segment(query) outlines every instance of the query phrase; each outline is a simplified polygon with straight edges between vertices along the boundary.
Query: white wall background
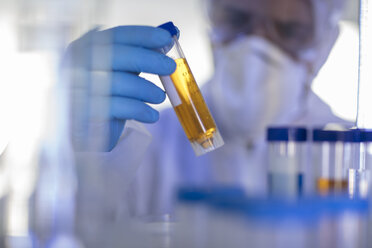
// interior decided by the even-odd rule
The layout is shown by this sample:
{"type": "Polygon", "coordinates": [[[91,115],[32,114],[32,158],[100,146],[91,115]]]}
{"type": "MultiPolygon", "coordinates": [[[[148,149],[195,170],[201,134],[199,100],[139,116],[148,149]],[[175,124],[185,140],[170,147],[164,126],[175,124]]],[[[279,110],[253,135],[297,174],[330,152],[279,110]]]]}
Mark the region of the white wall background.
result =
{"type": "Polygon", "coordinates": [[[343,21],[341,25],[340,35],[326,63],[321,70],[313,83],[313,89],[323,100],[329,104],[337,115],[354,122],[356,118],[357,104],[358,70],[358,27],[354,23],[343,21]]]}

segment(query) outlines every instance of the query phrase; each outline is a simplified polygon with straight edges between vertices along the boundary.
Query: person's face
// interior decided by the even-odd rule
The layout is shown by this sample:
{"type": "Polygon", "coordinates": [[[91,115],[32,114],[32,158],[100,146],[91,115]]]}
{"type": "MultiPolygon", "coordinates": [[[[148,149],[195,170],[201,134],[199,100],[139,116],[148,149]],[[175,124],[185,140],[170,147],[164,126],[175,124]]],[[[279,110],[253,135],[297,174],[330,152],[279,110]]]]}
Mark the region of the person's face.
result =
{"type": "Polygon", "coordinates": [[[275,44],[285,51],[294,58],[297,58],[300,51],[309,47],[312,43],[314,35],[314,21],[313,12],[310,0],[212,0],[211,18],[212,24],[219,31],[221,42],[225,44],[230,42],[240,35],[257,35],[267,39],[275,44]]]}

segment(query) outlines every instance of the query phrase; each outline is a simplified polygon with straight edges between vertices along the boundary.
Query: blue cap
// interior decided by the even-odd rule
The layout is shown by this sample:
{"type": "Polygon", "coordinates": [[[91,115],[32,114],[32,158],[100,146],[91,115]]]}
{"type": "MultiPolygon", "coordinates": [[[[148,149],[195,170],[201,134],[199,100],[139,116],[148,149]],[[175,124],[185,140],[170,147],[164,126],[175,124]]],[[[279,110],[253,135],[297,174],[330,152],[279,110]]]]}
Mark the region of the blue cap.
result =
{"type": "Polygon", "coordinates": [[[372,130],[370,129],[355,129],[355,131],[359,131],[360,132],[360,136],[361,142],[372,142],[372,130]]]}
{"type": "Polygon", "coordinates": [[[161,28],[168,31],[171,35],[172,36],[178,35],[177,34],[178,31],[175,25],[174,26],[173,22],[168,22],[163,24],[157,27],[160,28],[161,28]]]}
{"type": "Polygon", "coordinates": [[[307,140],[307,129],[303,127],[269,127],[267,130],[267,140],[270,141],[294,141],[303,142],[307,140]]]}
{"type": "Polygon", "coordinates": [[[351,130],[343,131],[343,136],[342,141],[347,142],[352,142],[356,143],[361,142],[361,131],[358,129],[349,129],[351,130]]]}
{"type": "Polygon", "coordinates": [[[336,130],[332,130],[314,129],[313,132],[313,141],[316,142],[335,142],[339,141],[344,142],[353,142],[358,143],[356,142],[361,142],[361,134],[360,130],[357,129],[353,130],[340,131],[336,130]]]}

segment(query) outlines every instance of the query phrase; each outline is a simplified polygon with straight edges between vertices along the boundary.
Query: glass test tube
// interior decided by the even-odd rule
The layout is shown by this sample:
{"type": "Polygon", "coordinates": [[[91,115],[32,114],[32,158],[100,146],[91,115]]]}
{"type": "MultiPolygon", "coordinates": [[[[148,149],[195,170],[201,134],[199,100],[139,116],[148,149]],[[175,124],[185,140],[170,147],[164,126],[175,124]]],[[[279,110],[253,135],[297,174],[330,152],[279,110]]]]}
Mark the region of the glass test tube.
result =
{"type": "Polygon", "coordinates": [[[354,129],[349,132],[352,132],[357,140],[357,142],[351,143],[350,151],[350,158],[348,161],[348,169],[349,191],[349,195],[351,198],[356,197],[361,197],[365,198],[368,196],[369,186],[369,170],[372,159],[371,155],[372,153],[372,130],[360,129],[354,129]]]}
{"type": "Polygon", "coordinates": [[[313,129],[313,145],[314,153],[313,166],[315,170],[316,191],[322,195],[327,195],[331,193],[344,193],[348,191],[347,166],[344,160],[348,153],[347,149],[345,149],[345,145],[348,141],[347,131],[326,130],[320,129],[313,129]]]}
{"type": "Polygon", "coordinates": [[[267,131],[267,138],[269,150],[268,165],[268,177],[269,195],[281,197],[283,196],[292,198],[300,195],[303,191],[303,182],[306,159],[305,157],[306,151],[307,132],[306,128],[294,127],[270,127],[267,131]]]}
{"type": "Polygon", "coordinates": [[[361,138],[362,143],[362,147],[359,153],[362,157],[363,155],[363,160],[361,160],[359,169],[362,176],[358,177],[360,178],[359,186],[361,190],[360,192],[362,197],[367,197],[372,191],[370,187],[372,186],[370,181],[371,179],[372,157],[372,129],[364,129],[361,138]]]}
{"type": "Polygon", "coordinates": [[[181,124],[197,156],[201,155],[220,147],[224,144],[223,140],[220,134],[200,91],[178,41],[177,34],[177,29],[171,21],[160,26],[158,26],[170,32],[173,38],[173,44],[169,47],[162,49],[162,52],[176,61],[177,67],[174,73],[169,76],[161,76],[160,78],[167,94],[181,124]]]}

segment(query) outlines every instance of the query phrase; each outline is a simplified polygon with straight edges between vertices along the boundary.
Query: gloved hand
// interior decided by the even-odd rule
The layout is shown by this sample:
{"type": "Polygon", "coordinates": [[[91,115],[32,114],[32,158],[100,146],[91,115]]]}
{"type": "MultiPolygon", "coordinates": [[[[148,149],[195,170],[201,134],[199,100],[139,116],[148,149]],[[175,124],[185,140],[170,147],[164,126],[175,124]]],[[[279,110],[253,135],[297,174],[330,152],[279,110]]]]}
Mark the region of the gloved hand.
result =
{"type": "Polygon", "coordinates": [[[92,30],[71,44],[68,48],[63,65],[64,79],[68,80],[70,89],[71,123],[72,140],[75,150],[93,150],[110,151],[116,145],[124,127],[125,121],[131,119],[147,123],[152,123],[158,121],[159,113],[145,103],[159,104],[165,100],[165,92],[150,82],[139,76],[139,73],[144,72],[161,75],[168,75],[174,72],[176,65],[174,61],[156,50],[172,43],[170,33],[163,29],[145,26],[122,26],[102,31],[92,30]]]}

